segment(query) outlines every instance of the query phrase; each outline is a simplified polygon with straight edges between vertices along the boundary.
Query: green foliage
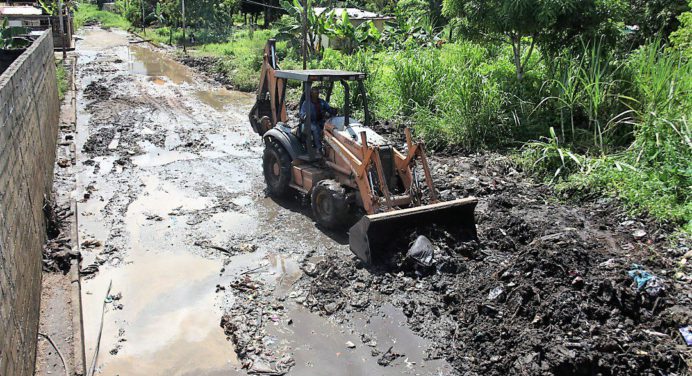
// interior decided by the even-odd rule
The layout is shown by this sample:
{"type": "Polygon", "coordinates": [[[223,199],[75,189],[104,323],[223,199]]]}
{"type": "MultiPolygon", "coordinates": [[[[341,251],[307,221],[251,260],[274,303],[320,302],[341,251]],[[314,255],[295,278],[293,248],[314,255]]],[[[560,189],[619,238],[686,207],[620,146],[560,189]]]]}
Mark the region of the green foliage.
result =
{"type": "Polygon", "coordinates": [[[371,48],[377,45],[380,39],[381,35],[379,31],[371,21],[364,22],[356,27],[351,23],[348,13],[344,11],[339,18],[334,12],[330,12],[324,22],[324,27],[323,34],[327,36],[333,41],[338,43],[343,51],[350,54],[359,49],[371,48]]]}
{"type": "Polygon", "coordinates": [[[32,42],[28,39],[22,37],[29,33],[29,29],[22,27],[14,27],[8,26],[8,19],[4,18],[2,23],[0,26],[0,48],[5,49],[19,49],[28,47],[32,42]]]}
{"type": "Polygon", "coordinates": [[[303,7],[302,1],[298,0],[281,0],[281,6],[289,16],[282,19],[279,37],[283,40],[291,41],[293,48],[298,49],[302,44],[303,36],[302,32],[303,24],[303,16],[306,19],[307,31],[308,56],[313,56],[320,53],[322,48],[319,42],[319,36],[325,34],[327,14],[323,13],[318,15],[314,12],[314,0],[305,0],[306,8],[303,7]]]}
{"type": "Polygon", "coordinates": [[[417,17],[403,17],[397,16],[397,23],[394,25],[386,25],[383,35],[382,42],[388,47],[394,49],[411,49],[429,47],[435,46],[441,39],[442,29],[436,25],[433,18],[428,14],[423,14],[417,17]]]}
{"type": "Polygon", "coordinates": [[[518,159],[519,164],[526,170],[543,177],[549,177],[551,183],[558,179],[564,179],[572,174],[584,171],[584,158],[573,153],[567,148],[561,145],[553,127],[549,129],[550,137],[542,137],[541,140],[529,142],[524,145],[518,159]]]}
{"type": "Polygon", "coordinates": [[[131,24],[121,15],[106,11],[99,10],[97,6],[93,4],[81,3],[77,8],[74,15],[74,22],[75,28],[80,28],[87,24],[94,23],[98,23],[105,28],[118,28],[126,30],[130,28],[131,24]]]}
{"type": "Polygon", "coordinates": [[[512,60],[515,65],[518,79],[522,79],[527,68],[536,43],[543,47],[545,52],[567,46],[574,41],[575,36],[602,35],[605,29],[612,30],[616,27],[606,27],[602,24],[618,24],[621,15],[613,11],[618,8],[619,1],[577,0],[555,1],[527,0],[494,0],[490,1],[470,0],[445,0],[443,11],[449,16],[461,17],[464,34],[472,38],[510,43],[513,50],[512,60]]]}
{"type": "Polygon", "coordinates": [[[469,43],[461,43],[453,45],[446,45],[439,53],[439,61],[432,57],[428,63],[438,68],[430,68],[444,73],[438,77],[430,77],[432,96],[432,103],[416,103],[414,129],[434,148],[459,147],[470,151],[504,144],[512,133],[512,127],[515,122],[508,102],[509,95],[505,90],[505,78],[513,79],[511,72],[512,66],[505,61],[496,61],[489,58],[489,51],[477,45],[469,43]]]}
{"type": "Polygon", "coordinates": [[[428,15],[429,11],[428,5],[429,5],[427,0],[403,0],[397,2],[396,7],[396,16],[398,21],[407,23],[411,22],[415,22],[420,19],[428,15]]]}
{"type": "MultiPolygon", "coordinates": [[[[224,43],[208,43],[195,48],[194,54],[222,57],[216,67],[217,71],[226,75],[236,89],[244,91],[255,91],[258,85],[264,47],[267,40],[275,36],[273,30],[259,30],[254,32],[244,31],[235,33],[224,43]]],[[[297,64],[287,56],[287,42],[277,42],[277,51],[282,68],[286,69],[293,68],[298,68],[297,64]]]]}
{"type": "MultiPolygon", "coordinates": [[[[688,10],[687,12],[681,13],[678,18],[680,25],[678,29],[669,36],[675,49],[681,51],[688,59],[692,59],[692,11],[688,10]]],[[[689,3],[689,8],[692,8],[692,0],[689,3]]]]}
{"type": "Polygon", "coordinates": [[[630,42],[636,47],[643,44],[648,40],[659,38],[667,40],[672,31],[677,29],[680,21],[677,17],[682,13],[690,10],[689,0],[628,0],[629,5],[626,19],[629,25],[637,25],[639,30],[633,35],[630,42]]]}
{"type": "Polygon", "coordinates": [[[56,62],[56,77],[58,89],[58,96],[60,100],[63,100],[68,89],[68,85],[67,72],[63,62],[60,60],[56,62]]]}
{"type": "MultiPolygon", "coordinates": [[[[622,75],[628,77],[627,86],[614,81],[614,73],[606,73],[601,76],[607,90],[613,92],[629,89],[631,97],[619,97],[631,107],[627,114],[631,133],[631,141],[626,149],[593,157],[578,157],[571,162],[565,158],[569,150],[565,145],[559,146],[554,131],[550,140],[528,144],[519,159],[524,168],[537,174],[558,181],[557,190],[572,194],[598,193],[616,196],[635,212],[644,212],[662,220],[671,220],[692,230],[692,130],[689,124],[692,106],[692,62],[682,57],[678,51],[664,49],[659,42],[653,42],[642,47],[623,62],[622,75]]],[[[579,87],[599,81],[599,69],[589,68],[590,59],[569,67],[579,87]],[[584,74],[594,76],[590,79],[578,78],[584,74]]],[[[588,98],[590,91],[576,89],[582,93],[575,102],[586,111],[593,99],[588,98]]],[[[617,104],[611,102],[601,113],[614,113],[617,104]]],[[[597,139],[592,142],[597,145],[602,141],[597,139]]],[[[558,103],[570,102],[565,100],[558,103]]]]}
{"type": "Polygon", "coordinates": [[[116,8],[119,14],[127,20],[132,26],[141,28],[143,26],[142,21],[143,4],[143,0],[116,0],[115,2],[116,8]]]}
{"type": "Polygon", "coordinates": [[[417,107],[424,107],[430,109],[434,106],[433,101],[433,97],[437,91],[441,88],[441,81],[445,74],[444,70],[440,69],[440,62],[439,51],[435,50],[426,50],[422,51],[408,51],[399,55],[394,67],[394,78],[402,106],[403,115],[410,115],[417,107]]]}

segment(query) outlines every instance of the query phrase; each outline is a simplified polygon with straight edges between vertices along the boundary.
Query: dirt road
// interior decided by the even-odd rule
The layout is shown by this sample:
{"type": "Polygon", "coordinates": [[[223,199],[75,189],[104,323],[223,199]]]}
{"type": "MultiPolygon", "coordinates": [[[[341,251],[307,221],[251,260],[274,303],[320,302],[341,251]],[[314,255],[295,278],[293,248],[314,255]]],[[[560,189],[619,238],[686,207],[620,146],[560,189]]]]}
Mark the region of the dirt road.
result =
{"type": "Polygon", "coordinates": [[[355,317],[347,323],[310,311],[293,298],[304,293],[293,286],[303,273],[298,266],[316,263],[332,252],[349,253],[342,235],[328,235],[317,229],[300,205],[273,201],[265,196],[261,170],[262,141],[251,131],[246,115],[253,100],[251,95],[230,91],[208,81],[124,32],[95,29],[85,29],[78,44],[78,174],[79,230],[82,247],[83,302],[87,366],[104,375],[223,375],[274,370],[299,375],[353,375],[450,374],[450,366],[443,360],[424,360],[429,343],[408,329],[401,311],[385,307],[377,317],[355,317]],[[394,353],[406,354],[385,367],[377,363],[394,353]]]}

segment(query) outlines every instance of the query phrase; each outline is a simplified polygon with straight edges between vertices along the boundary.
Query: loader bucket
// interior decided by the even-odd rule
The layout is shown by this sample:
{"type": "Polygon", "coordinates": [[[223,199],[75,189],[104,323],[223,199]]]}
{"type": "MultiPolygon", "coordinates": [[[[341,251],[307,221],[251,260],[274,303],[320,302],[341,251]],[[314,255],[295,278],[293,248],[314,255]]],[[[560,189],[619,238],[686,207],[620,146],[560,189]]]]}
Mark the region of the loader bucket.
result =
{"type": "Polygon", "coordinates": [[[396,240],[398,236],[403,236],[420,226],[432,224],[443,227],[451,232],[470,238],[476,239],[476,230],[474,216],[474,212],[477,202],[477,198],[465,198],[452,201],[375,214],[365,216],[349,229],[349,243],[351,251],[367,264],[371,264],[383,258],[389,250],[387,246],[396,240]]]}

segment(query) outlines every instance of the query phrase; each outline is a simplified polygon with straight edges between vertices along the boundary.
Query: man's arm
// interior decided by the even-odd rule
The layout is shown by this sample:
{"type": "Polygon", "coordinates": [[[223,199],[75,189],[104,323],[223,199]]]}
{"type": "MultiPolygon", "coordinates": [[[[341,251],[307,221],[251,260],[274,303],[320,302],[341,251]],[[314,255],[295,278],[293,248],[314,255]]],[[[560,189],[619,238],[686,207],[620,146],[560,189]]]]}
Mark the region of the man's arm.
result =
{"type": "Polygon", "coordinates": [[[307,100],[305,101],[304,101],[299,113],[301,120],[303,120],[306,118],[308,110],[309,101],[307,100]]]}
{"type": "Polygon", "coordinates": [[[325,113],[329,113],[332,117],[334,114],[334,110],[332,109],[327,101],[320,99],[321,103],[322,111],[325,113]]]}

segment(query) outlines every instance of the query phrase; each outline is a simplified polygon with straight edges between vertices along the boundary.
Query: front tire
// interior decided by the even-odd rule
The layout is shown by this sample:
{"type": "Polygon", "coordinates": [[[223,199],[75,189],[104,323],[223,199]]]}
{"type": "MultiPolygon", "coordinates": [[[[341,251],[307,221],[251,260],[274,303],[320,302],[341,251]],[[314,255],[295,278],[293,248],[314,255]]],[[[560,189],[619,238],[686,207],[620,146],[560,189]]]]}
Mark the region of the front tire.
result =
{"type": "Polygon", "coordinates": [[[268,138],[266,142],[263,158],[263,169],[265,180],[269,194],[276,197],[284,196],[288,192],[291,174],[291,159],[285,148],[272,138],[268,138]]]}
{"type": "Polygon", "coordinates": [[[342,227],[346,224],[348,216],[349,206],[346,199],[346,193],[344,187],[334,180],[321,180],[313,189],[311,199],[311,205],[314,217],[317,223],[329,229],[338,229],[342,227]]]}

